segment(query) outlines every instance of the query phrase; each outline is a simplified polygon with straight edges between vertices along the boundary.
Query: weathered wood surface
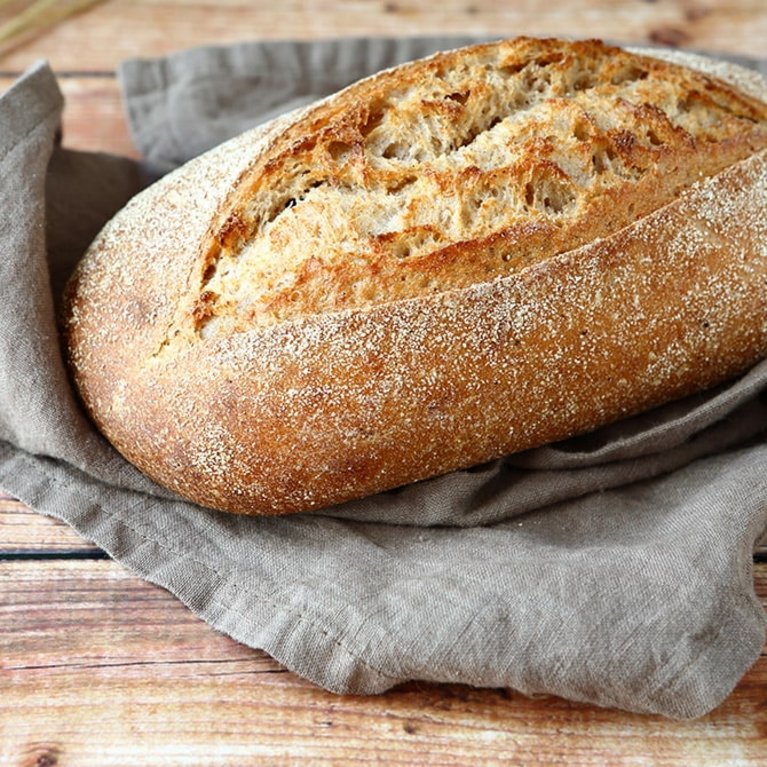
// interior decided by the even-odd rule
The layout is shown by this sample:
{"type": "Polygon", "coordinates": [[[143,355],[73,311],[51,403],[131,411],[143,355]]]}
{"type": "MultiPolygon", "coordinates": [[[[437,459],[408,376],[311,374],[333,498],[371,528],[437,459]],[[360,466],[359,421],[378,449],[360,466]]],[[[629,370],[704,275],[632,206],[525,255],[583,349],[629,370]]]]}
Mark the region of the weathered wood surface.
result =
{"type": "Polygon", "coordinates": [[[43,53],[58,70],[111,70],[119,59],[138,56],[153,56],[203,43],[228,43],[245,39],[310,38],[372,34],[394,36],[441,33],[511,36],[520,34],[604,37],[627,42],[649,42],[683,47],[764,55],[767,21],[763,0],[730,0],[714,3],[697,0],[627,0],[621,3],[608,0],[513,2],[506,0],[335,0],[280,0],[255,0],[245,3],[238,0],[185,2],[181,0],[109,0],[38,38],[8,51],[0,61],[0,69],[19,70],[43,53]]]}
{"type": "MultiPolygon", "coordinates": [[[[117,79],[111,74],[91,76],[65,74],[58,77],[58,82],[65,99],[62,128],[64,145],[72,149],[109,152],[115,154],[132,157],[138,156],[130,135],[123,109],[117,79]]],[[[5,92],[16,80],[16,75],[0,75],[0,93],[5,92]]]]}
{"type": "MultiPolygon", "coordinates": [[[[506,690],[479,690],[457,685],[408,684],[377,697],[334,696],[291,675],[263,653],[246,648],[209,629],[161,589],[134,578],[112,561],[0,561],[0,764],[12,766],[48,764],[75,765],[238,765],[257,757],[270,764],[534,765],[717,765],[763,765],[767,747],[767,655],[763,655],[724,704],[708,716],[691,723],[603,710],[550,697],[531,699],[506,690]]],[[[767,565],[756,566],[756,583],[762,600],[767,603],[767,565]]]]}
{"type": "MultiPolygon", "coordinates": [[[[31,510],[23,504],[3,494],[0,489],[0,558],[4,554],[18,554],[31,555],[35,553],[58,552],[77,552],[81,556],[86,552],[96,553],[100,550],[89,542],[83,540],[65,524],[54,519],[46,517],[31,510]]],[[[767,541],[762,545],[757,547],[755,553],[758,560],[767,559],[767,541]]]]}
{"type": "Polygon", "coordinates": [[[68,525],[33,511],[23,504],[0,492],[0,563],[4,556],[22,556],[32,557],[36,555],[45,556],[72,554],[79,556],[91,555],[98,556],[100,551],[96,546],[77,535],[68,525]]]}
{"type": "MultiPolygon", "coordinates": [[[[0,493],[0,766],[27,767],[137,765],[354,765],[371,763],[425,765],[742,765],[763,767],[767,760],[767,655],[763,655],[719,710],[696,722],[677,722],[598,709],[549,697],[531,700],[512,692],[447,685],[409,684],[379,697],[333,696],[299,679],[263,653],[246,648],[211,630],[165,591],[134,577],[60,522],[42,516],[0,493]]],[[[610,0],[511,2],[504,0],[298,0],[241,2],[237,0],[110,0],[11,50],[0,49],[0,92],[37,58],[50,59],[65,96],[65,146],[136,156],[122,112],[114,69],[122,58],[158,55],[200,44],[276,38],[307,39],[342,35],[460,33],[483,35],[563,34],[767,56],[767,4],[761,0],[733,0],[717,4],[688,0],[614,2],[610,0]]],[[[761,600],[767,604],[767,545],[758,551],[754,577],[761,600]]],[[[0,7],[0,14],[28,4],[20,0],[0,7]]]]}

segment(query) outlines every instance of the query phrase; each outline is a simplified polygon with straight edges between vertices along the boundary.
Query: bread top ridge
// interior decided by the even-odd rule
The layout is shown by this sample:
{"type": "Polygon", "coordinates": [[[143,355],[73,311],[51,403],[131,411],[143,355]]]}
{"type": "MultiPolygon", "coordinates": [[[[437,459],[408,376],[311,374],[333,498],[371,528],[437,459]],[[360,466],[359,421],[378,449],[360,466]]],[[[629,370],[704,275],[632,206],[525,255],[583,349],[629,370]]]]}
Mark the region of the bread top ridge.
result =
{"type": "Polygon", "coordinates": [[[313,109],[282,131],[242,174],[212,224],[205,246],[197,257],[189,291],[174,318],[171,333],[184,339],[221,335],[316,314],[361,307],[489,281],[614,232],[676,198],[681,189],[767,146],[767,106],[708,75],[592,41],[570,42],[524,38],[437,55],[367,79],[313,109]]]}
{"type": "MultiPolygon", "coordinates": [[[[408,299],[302,313],[279,322],[215,325],[228,315],[206,314],[201,303],[210,256],[223,238],[235,253],[241,228],[229,220],[241,202],[256,199],[247,189],[261,177],[264,158],[277,158],[291,143],[291,130],[327,110],[333,115],[344,98],[391,75],[384,72],[321,102],[239,136],[183,166],[134,198],[103,230],[77,268],[67,290],[63,320],[70,368],[89,415],[120,452],[155,480],[200,504],[247,513],[286,513],[343,501],[576,433],[734,375],[766,352],[764,281],[766,229],[767,151],[759,149],[763,119],[742,118],[742,133],[720,141],[686,138],[691,148],[716,153],[736,146],[746,157],[707,177],[696,165],[696,154],[683,156],[695,169],[694,181],[669,204],[632,222],[612,235],[475,282],[408,299]],[[514,397],[494,395],[499,380],[514,397]],[[697,361],[706,360],[705,373],[696,373],[697,361]]],[[[702,85],[711,71],[733,85],[711,79],[712,92],[731,94],[750,109],[762,109],[767,87],[759,75],[709,59],[683,55],[677,60],[703,71],[684,74],[702,85]]],[[[631,204],[625,189],[609,198],[615,207],[631,204]]],[[[454,246],[468,258],[483,255],[480,247],[454,246]]],[[[414,68],[458,51],[406,66],[414,68]]],[[[656,62],[631,53],[633,62],[656,62]]]]}
{"type": "MultiPolygon", "coordinates": [[[[325,313],[363,307],[491,281],[614,232],[678,197],[683,188],[767,147],[767,104],[717,77],[674,63],[592,41],[519,38],[436,54],[371,76],[324,100],[219,147],[201,170],[196,190],[183,183],[183,199],[175,192],[172,173],[163,181],[173,213],[184,207],[196,212],[177,247],[199,239],[199,250],[173,278],[174,305],[164,307],[164,333],[152,340],[158,356],[182,344],[325,313]]],[[[179,233],[156,231],[165,225],[153,199],[141,216],[151,233],[138,239],[161,239],[167,248],[175,247],[179,233]]],[[[98,252],[111,252],[110,240],[123,232],[118,223],[108,225],[93,245],[85,268],[99,276],[98,252]]],[[[158,275],[149,256],[156,302],[167,303],[169,282],[158,275]]],[[[143,204],[141,194],[125,210],[130,210],[143,204]]],[[[197,160],[183,170],[193,177],[197,160]]]]}

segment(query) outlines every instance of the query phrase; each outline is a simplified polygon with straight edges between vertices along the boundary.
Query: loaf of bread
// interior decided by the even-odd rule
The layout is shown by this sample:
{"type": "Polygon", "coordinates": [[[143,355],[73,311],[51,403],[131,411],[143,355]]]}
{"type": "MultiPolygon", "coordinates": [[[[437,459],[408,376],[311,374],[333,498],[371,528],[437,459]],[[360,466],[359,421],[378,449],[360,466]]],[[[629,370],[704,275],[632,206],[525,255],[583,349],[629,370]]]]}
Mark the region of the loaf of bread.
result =
{"type": "Polygon", "coordinates": [[[157,482],[206,507],[247,514],[280,514],[321,508],[574,435],[723,381],[767,355],[767,111],[765,87],[719,66],[720,77],[701,71],[702,58],[691,67],[601,44],[524,38],[443,53],[368,78],[323,101],[234,139],[167,176],[131,201],[102,231],[78,267],[66,291],[63,327],[70,370],[89,415],[118,451],[157,482]]]}

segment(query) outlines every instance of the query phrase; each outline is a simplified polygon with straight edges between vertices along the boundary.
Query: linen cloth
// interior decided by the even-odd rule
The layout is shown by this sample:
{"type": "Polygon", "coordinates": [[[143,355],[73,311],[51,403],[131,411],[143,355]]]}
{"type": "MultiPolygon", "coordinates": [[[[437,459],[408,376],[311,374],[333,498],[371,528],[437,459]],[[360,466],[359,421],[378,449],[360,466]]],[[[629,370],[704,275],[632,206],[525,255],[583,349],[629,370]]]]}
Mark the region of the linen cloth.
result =
{"type": "Polygon", "coordinates": [[[512,688],[525,693],[552,693],[574,700],[679,718],[699,717],[721,703],[757,658],[765,640],[765,615],[753,590],[752,551],[767,524],[767,360],[727,385],[574,439],[316,513],[283,518],[240,518],[193,506],[157,486],[122,459],[91,426],[71,388],[60,351],[55,316],[60,292],[74,264],[103,223],[150,180],[232,135],[389,65],[469,41],[452,38],[249,44],[198,49],[159,60],[126,62],[120,73],[131,129],[146,162],[64,150],[59,146],[62,100],[54,75],[43,62],[33,68],[0,99],[0,486],[40,512],[60,518],[137,574],[168,589],[213,627],[252,647],[262,648],[294,672],[336,693],[377,693],[410,679],[512,688]]]}

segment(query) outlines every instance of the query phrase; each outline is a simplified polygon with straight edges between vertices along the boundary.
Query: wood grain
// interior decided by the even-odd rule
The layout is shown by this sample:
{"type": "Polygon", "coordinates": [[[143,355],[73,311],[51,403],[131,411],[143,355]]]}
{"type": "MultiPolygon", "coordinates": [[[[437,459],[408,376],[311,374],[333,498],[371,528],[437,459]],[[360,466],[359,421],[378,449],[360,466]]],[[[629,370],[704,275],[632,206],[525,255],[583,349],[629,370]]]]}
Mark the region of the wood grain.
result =
{"type": "Polygon", "coordinates": [[[267,0],[185,3],[178,0],[109,0],[0,56],[0,69],[18,71],[43,54],[59,70],[113,70],[119,60],[139,56],[155,56],[205,43],[227,43],[249,39],[311,39],[323,37],[362,35],[473,34],[497,37],[522,34],[603,37],[625,42],[640,42],[764,56],[764,41],[767,37],[767,12],[762,0],[730,0],[720,3],[706,3],[701,0],[667,0],[661,3],[633,0],[618,3],[607,0],[585,0],[579,3],[564,3],[558,0],[512,3],[502,0],[349,0],[310,2],[306,0],[267,0]]]}
{"type": "MultiPolygon", "coordinates": [[[[724,704],[707,717],[688,723],[604,710],[551,697],[531,699],[506,690],[480,690],[458,685],[407,684],[378,697],[334,696],[290,674],[261,651],[250,650],[209,629],[167,593],[130,575],[112,561],[5,562],[0,562],[0,765],[52,764],[103,767],[128,764],[175,765],[235,765],[256,757],[269,764],[564,765],[763,765],[767,746],[767,709],[763,693],[767,682],[767,655],[763,655],[724,704]]],[[[767,603],[767,565],[756,566],[756,581],[761,600],[767,603]]]]}
{"type": "MultiPolygon", "coordinates": [[[[6,495],[0,489],[0,559],[4,554],[25,555],[58,553],[97,554],[100,550],[91,543],[80,538],[69,526],[64,523],[36,512],[23,504],[6,495]]],[[[756,559],[767,558],[767,536],[765,542],[755,549],[756,559]]]]}
{"type": "MultiPolygon", "coordinates": [[[[65,107],[63,115],[63,144],[72,149],[106,152],[136,158],[138,154],[130,136],[122,105],[120,93],[116,78],[110,74],[92,77],[86,76],[59,76],[59,84],[65,99],[65,107]]],[[[0,93],[4,92],[13,84],[15,76],[0,76],[0,93]]]]}
{"type": "MultiPolygon", "coordinates": [[[[767,750],[767,655],[763,655],[721,707],[700,721],[679,723],[594,708],[549,697],[532,700],[505,690],[479,690],[456,685],[407,684],[380,697],[333,696],[292,675],[263,653],[245,647],[210,629],[168,593],[131,575],[61,523],[45,517],[0,493],[0,765],[14,767],[141,765],[356,765],[361,764],[464,765],[607,765],[736,765],[763,767],[767,750]]],[[[66,100],[63,143],[70,147],[135,156],[113,74],[119,60],[136,56],[155,56],[201,44],[260,39],[451,33],[486,35],[564,34],[765,56],[767,5],[761,0],[731,0],[715,4],[697,0],[563,2],[559,0],[511,3],[506,0],[251,0],[111,0],[11,50],[0,50],[0,92],[35,59],[48,58],[56,69],[66,100]]],[[[755,565],[756,588],[767,604],[767,562],[755,565]]],[[[18,0],[3,11],[30,3],[18,0]]]]}
{"type": "Polygon", "coordinates": [[[96,555],[101,551],[90,542],[84,540],[67,525],[57,520],[33,511],[22,503],[0,493],[0,560],[3,556],[16,555],[32,556],[37,554],[43,556],[73,554],[83,556],[87,554],[96,555]]]}

